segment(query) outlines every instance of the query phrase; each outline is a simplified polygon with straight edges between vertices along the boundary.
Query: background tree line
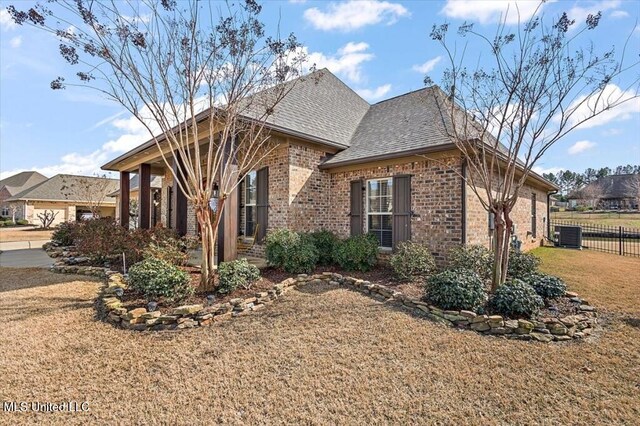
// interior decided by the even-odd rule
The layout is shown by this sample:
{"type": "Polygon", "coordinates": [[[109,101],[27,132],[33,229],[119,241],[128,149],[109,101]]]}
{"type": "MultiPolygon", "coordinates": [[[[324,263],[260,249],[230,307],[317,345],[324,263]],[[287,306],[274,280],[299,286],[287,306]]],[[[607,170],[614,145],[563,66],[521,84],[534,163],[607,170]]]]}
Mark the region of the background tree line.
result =
{"type": "Polygon", "coordinates": [[[614,168],[606,167],[598,169],[588,168],[582,173],[569,170],[561,170],[555,173],[543,173],[544,178],[556,184],[560,187],[560,193],[563,198],[573,191],[583,186],[599,179],[610,175],[631,174],[640,174],[640,165],[634,165],[629,164],[625,165],[620,165],[614,168]]]}

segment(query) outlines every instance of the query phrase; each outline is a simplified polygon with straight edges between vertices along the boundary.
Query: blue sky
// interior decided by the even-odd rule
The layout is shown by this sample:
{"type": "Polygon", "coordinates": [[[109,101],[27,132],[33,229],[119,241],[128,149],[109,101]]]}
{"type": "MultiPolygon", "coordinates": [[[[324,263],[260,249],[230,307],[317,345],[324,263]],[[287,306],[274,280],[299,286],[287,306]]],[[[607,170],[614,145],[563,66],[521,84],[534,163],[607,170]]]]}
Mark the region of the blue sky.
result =
{"type": "MultiPolygon", "coordinates": [[[[94,174],[101,165],[148,139],[143,128],[119,106],[106,100],[90,89],[74,88],[54,92],[48,87],[52,79],[72,72],[58,53],[58,41],[47,33],[13,24],[4,9],[14,2],[0,1],[0,147],[0,178],[25,170],[37,170],[50,177],[57,173],[94,174]]],[[[433,24],[449,22],[455,27],[465,21],[474,22],[478,29],[493,34],[497,20],[506,7],[508,1],[372,1],[322,2],[294,0],[264,2],[264,20],[272,30],[280,21],[280,33],[294,32],[306,48],[311,61],[319,67],[327,67],[371,103],[422,88],[425,72],[438,82],[446,65],[441,48],[427,37],[433,24]]],[[[581,171],[588,167],[595,168],[640,162],[640,101],[630,103],[597,121],[596,125],[575,131],[548,151],[537,169],[550,171],[564,168],[581,171]]],[[[621,46],[640,18],[640,0],[604,0],[551,2],[542,9],[547,16],[565,11],[582,22],[588,13],[603,12],[603,18],[593,37],[596,47],[621,46]]],[[[640,30],[636,29],[631,38],[631,53],[637,56],[640,49],[640,30]]],[[[531,14],[538,2],[519,1],[518,6],[522,15],[531,14]]],[[[636,69],[632,77],[637,77],[640,70],[636,69]]],[[[29,4],[15,1],[25,7],[29,4]]]]}

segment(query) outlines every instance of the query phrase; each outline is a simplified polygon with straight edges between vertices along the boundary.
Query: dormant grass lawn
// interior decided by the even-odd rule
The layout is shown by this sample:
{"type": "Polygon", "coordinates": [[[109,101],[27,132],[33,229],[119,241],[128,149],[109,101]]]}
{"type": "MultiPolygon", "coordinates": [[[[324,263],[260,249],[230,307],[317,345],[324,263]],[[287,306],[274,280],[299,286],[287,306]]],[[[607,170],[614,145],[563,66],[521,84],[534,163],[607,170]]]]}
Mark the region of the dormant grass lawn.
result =
{"type": "Polygon", "coordinates": [[[0,242],[32,241],[47,240],[51,238],[52,230],[45,230],[36,228],[28,227],[23,228],[19,227],[11,228],[0,228],[0,242]]]}
{"type": "Polygon", "coordinates": [[[2,413],[2,423],[15,424],[39,421],[48,424],[218,424],[555,424],[636,424],[640,416],[640,260],[596,253],[544,249],[537,252],[545,259],[544,269],[567,278],[570,286],[606,312],[606,329],[587,342],[548,345],[502,340],[449,329],[406,314],[351,291],[324,286],[294,290],[266,309],[228,323],[177,333],[143,334],[119,330],[96,320],[92,304],[99,285],[82,277],[53,275],[45,271],[0,269],[0,311],[4,322],[0,339],[0,392],[4,400],[49,401],[73,400],[90,402],[91,412],[74,414],[2,413]]]}
{"type": "Polygon", "coordinates": [[[617,227],[620,226],[634,228],[640,228],[640,213],[625,213],[609,212],[595,213],[571,211],[564,211],[560,212],[551,212],[551,220],[560,220],[576,222],[587,224],[611,226],[617,227]]]}

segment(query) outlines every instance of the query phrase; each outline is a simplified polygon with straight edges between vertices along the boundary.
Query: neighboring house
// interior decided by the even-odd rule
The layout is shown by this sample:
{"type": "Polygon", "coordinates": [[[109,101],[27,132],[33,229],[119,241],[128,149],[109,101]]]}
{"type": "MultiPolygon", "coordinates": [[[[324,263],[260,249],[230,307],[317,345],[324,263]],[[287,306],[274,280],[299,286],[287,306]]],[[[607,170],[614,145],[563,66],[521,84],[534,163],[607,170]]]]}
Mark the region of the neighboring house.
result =
{"type": "Polygon", "coordinates": [[[590,207],[607,210],[630,210],[639,209],[640,197],[640,174],[622,174],[620,175],[612,175],[600,178],[595,181],[590,183],[568,195],[569,203],[571,207],[581,206],[590,207]]]}
{"type": "MultiPolygon", "coordinates": [[[[161,219],[162,211],[161,195],[162,187],[162,176],[153,176],[150,185],[150,221],[151,228],[162,223],[161,219]]],[[[129,188],[129,199],[134,200],[135,205],[130,204],[130,210],[129,214],[132,220],[130,224],[134,226],[137,224],[138,210],[137,200],[139,195],[139,175],[135,175],[130,179],[129,188]]],[[[121,200],[120,193],[120,189],[108,194],[110,197],[114,197],[116,200],[116,209],[115,216],[118,221],[120,218],[120,204],[121,200]]]]}
{"type": "Polygon", "coordinates": [[[53,211],[56,215],[53,225],[68,221],[74,221],[90,214],[93,209],[97,208],[99,217],[115,217],[115,198],[106,196],[118,188],[118,180],[94,177],[59,174],[11,196],[6,202],[20,206],[21,215],[19,219],[25,219],[34,225],[39,223],[38,215],[48,210],[53,211]]]}
{"type": "Polygon", "coordinates": [[[11,197],[42,182],[46,181],[47,177],[35,171],[26,171],[0,180],[0,216],[5,217],[12,217],[15,221],[24,218],[24,205],[20,203],[13,203],[6,201],[11,197]]]}
{"type": "Polygon", "coordinates": [[[550,207],[561,208],[567,208],[570,204],[566,201],[562,201],[562,199],[560,195],[556,194],[550,196],[550,207]]]}
{"type": "MultiPolygon", "coordinates": [[[[322,77],[307,79],[296,85],[276,108],[268,125],[272,139],[278,143],[277,147],[239,186],[238,211],[225,210],[225,214],[238,215],[237,229],[224,229],[223,238],[238,238],[246,242],[257,236],[256,244],[243,244],[247,249],[239,254],[264,255],[262,239],[267,231],[276,228],[288,228],[298,231],[330,230],[342,237],[370,232],[377,237],[382,252],[390,252],[399,241],[411,240],[428,245],[436,258],[442,262],[451,248],[466,243],[490,244],[491,233],[488,214],[460,176],[467,172],[462,157],[445,130],[446,118],[435,99],[444,95],[438,87],[425,88],[370,105],[325,68],[317,72],[322,77]]],[[[103,169],[121,172],[121,184],[129,181],[129,173],[142,173],[145,177],[140,184],[149,191],[151,175],[164,175],[162,197],[162,222],[182,234],[195,234],[197,228],[194,212],[173,180],[173,175],[162,160],[155,142],[150,140],[104,165],[103,169]]],[[[532,172],[512,213],[517,237],[529,248],[541,244],[547,220],[548,195],[558,187],[532,172]]],[[[142,227],[151,226],[147,217],[142,227]]]]}

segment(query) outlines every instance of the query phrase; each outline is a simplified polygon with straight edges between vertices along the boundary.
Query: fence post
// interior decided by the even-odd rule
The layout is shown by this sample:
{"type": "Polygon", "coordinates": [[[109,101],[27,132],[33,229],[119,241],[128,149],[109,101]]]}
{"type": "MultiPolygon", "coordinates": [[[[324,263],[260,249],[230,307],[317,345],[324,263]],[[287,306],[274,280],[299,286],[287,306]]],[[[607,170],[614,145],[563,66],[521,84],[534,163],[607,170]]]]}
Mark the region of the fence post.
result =
{"type": "Polygon", "coordinates": [[[623,227],[619,226],[619,254],[622,255],[623,255],[623,245],[622,232],[622,228],[623,227]]]}

